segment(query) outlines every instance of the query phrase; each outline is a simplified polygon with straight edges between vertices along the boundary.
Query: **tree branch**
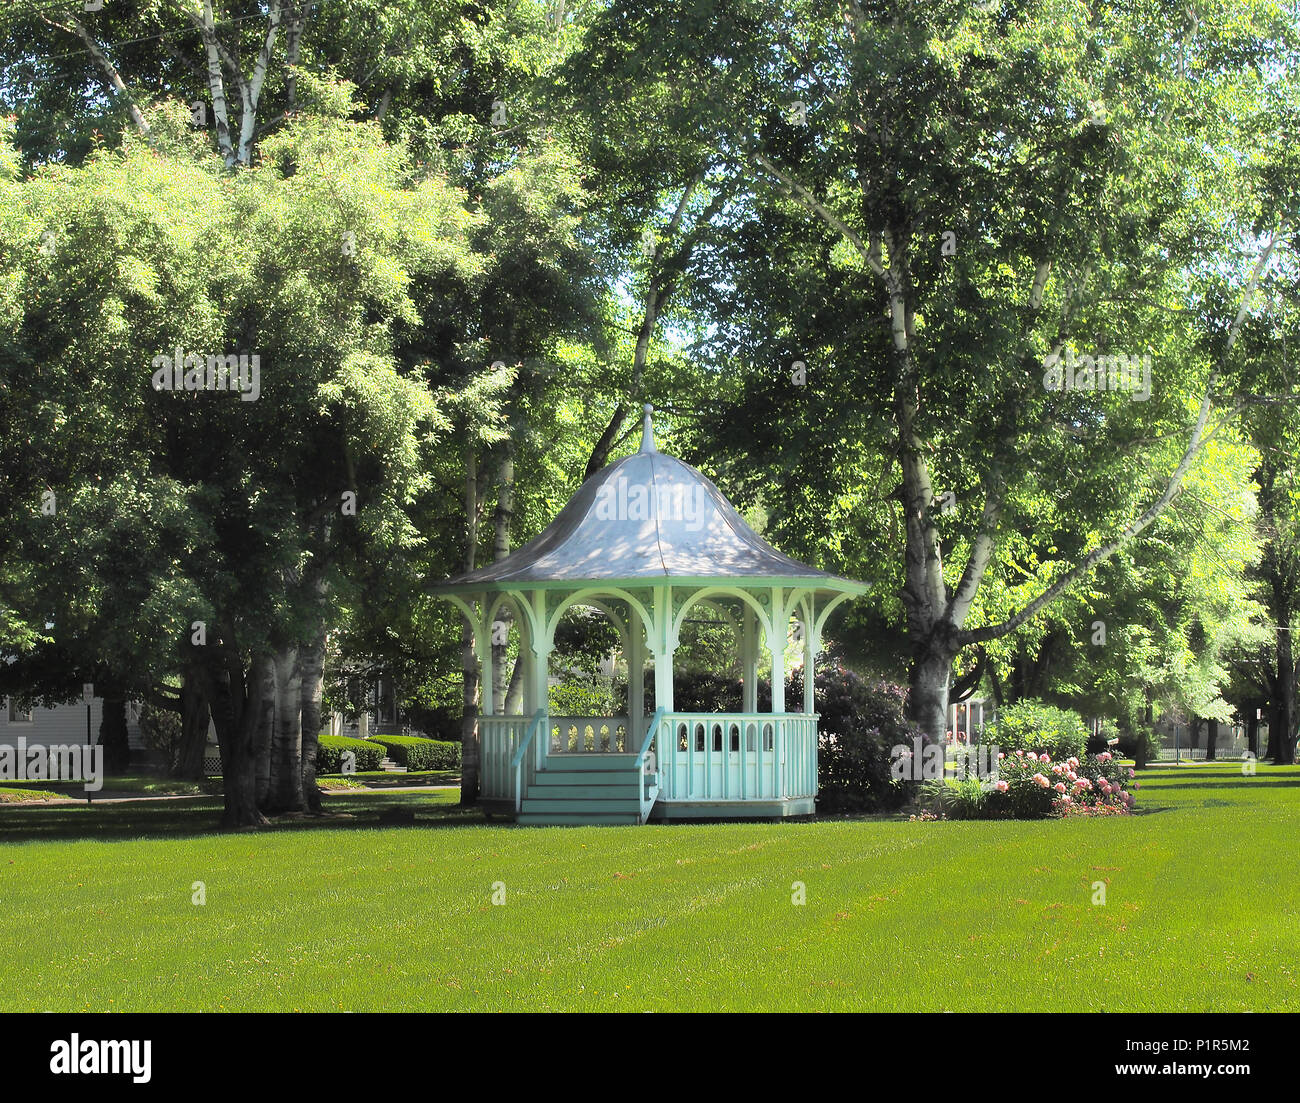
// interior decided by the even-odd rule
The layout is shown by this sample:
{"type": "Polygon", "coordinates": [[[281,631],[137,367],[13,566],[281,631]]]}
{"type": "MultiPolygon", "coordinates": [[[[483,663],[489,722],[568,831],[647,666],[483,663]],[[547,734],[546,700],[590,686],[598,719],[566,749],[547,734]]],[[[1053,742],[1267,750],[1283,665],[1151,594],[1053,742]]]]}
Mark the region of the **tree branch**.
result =
{"type": "Polygon", "coordinates": [[[132,121],[141,134],[147,137],[151,133],[149,124],[133,100],[119,72],[76,15],[69,11],[64,14],[70,25],[60,24],[42,15],[41,19],[51,25],[74,34],[82,41],[95,64],[99,67],[115,97],[120,97],[126,102],[132,121]]]}
{"type": "MultiPolygon", "coordinates": [[[[1231,413],[1209,435],[1204,432],[1213,405],[1214,389],[1220,374],[1216,371],[1212,374],[1185,452],[1162,493],[1151,506],[1109,542],[1097,548],[1018,613],[999,624],[956,633],[960,644],[985,642],[1008,634],[1029,620],[1098,564],[1105,560],[1148,527],[1163,511],[1178,492],[1190,466],[1203,447],[1244,405],[1236,402],[1231,413]]],[[[1241,305],[1231,326],[1218,366],[1224,368],[1237,339],[1260,279],[1270,260],[1276,243],[1290,231],[1285,220],[1261,252],[1242,297],[1241,305]]]]}

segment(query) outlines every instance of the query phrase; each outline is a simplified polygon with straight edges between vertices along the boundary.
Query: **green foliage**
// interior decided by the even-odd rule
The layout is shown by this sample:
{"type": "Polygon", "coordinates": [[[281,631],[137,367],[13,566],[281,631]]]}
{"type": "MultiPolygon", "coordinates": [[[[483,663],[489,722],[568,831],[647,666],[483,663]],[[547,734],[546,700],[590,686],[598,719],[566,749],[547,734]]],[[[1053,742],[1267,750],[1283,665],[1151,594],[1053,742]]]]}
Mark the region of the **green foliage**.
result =
{"type": "Polygon", "coordinates": [[[357,739],[348,737],[321,735],[318,743],[317,773],[322,774],[342,773],[343,767],[343,754],[350,750],[355,756],[354,766],[357,772],[372,770],[377,770],[387,753],[385,746],[375,741],[357,739]]]}
{"type": "Polygon", "coordinates": [[[162,754],[168,772],[175,768],[180,749],[183,731],[182,718],[177,712],[158,708],[145,702],[141,707],[139,722],[142,738],[147,747],[162,754]]]}
{"type": "Polygon", "coordinates": [[[1151,725],[1139,722],[1127,731],[1121,731],[1115,750],[1118,754],[1142,762],[1155,762],[1163,745],[1162,737],[1151,725]]]}
{"type": "Polygon", "coordinates": [[[988,802],[989,793],[978,778],[966,778],[958,780],[935,779],[923,781],[918,785],[918,802],[940,812],[948,818],[963,820],[983,818],[988,802]]]}
{"type": "MultiPolygon", "coordinates": [[[[907,692],[904,687],[888,682],[870,682],[843,668],[828,665],[817,668],[813,706],[820,713],[818,759],[819,787],[818,812],[880,812],[900,807],[910,797],[910,785],[892,780],[890,769],[893,747],[901,745],[911,750],[921,731],[902,717],[907,692]]],[[[793,675],[789,689],[793,700],[802,698],[802,671],[793,675]]]]}
{"type": "Polygon", "coordinates": [[[997,745],[1001,752],[1008,754],[1018,750],[1039,754],[1047,752],[1053,760],[1084,756],[1090,732],[1082,717],[1072,711],[1051,706],[1039,701],[1029,700],[1000,708],[996,721],[987,730],[983,741],[997,745]]]}
{"type": "Polygon", "coordinates": [[[459,768],[461,759],[461,747],[459,743],[437,741],[421,737],[380,735],[369,740],[387,748],[388,756],[395,762],[411,771],[448,770],[459,768]]]}

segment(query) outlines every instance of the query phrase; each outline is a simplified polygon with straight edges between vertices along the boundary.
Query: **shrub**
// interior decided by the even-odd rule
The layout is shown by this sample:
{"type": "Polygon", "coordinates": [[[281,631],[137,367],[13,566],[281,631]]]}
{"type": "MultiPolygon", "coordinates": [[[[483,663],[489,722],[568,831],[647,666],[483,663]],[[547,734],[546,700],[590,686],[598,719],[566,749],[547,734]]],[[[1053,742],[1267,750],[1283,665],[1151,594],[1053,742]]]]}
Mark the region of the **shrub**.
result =
{"type": "Polygon", "coordinates": [[[461,747],[459,743],[441,742],[422,737],[381,735],[369,740],[387,749],[389,757],[395,762],[411,771],[446,770],[459,769],[461,761],[461,747]]]}
{"type": "Polygon", "coordinates": [[[1072,756],[1056,762],[1047,751],[1036,755],[1017,750],[1006,755],[999,763],[997,781],[987,794],[985,810],[988,817],[1039,818],[1047,816],[1125,814],[1133,807],[1134,798],[1129,790],[1136,787],[1131,769],[1120,766],[1110,751],[1082,759],[1072,756]]]}
{"type": "MultiPolygon", "coordinates": [[[[891,776],[891,749],[898,744],[911,748],[914,740],[921,737],[921,730],[902,718],[907,688],[890,682],[870,682],[839,666],[820,666],[815,673],[814,704],[820,715],[818,759],[819,787],[818,812],[860,812],[892,810],[902,806],[912,794],[911,783],[894,781],[891,776]]],[[[793,672],[787,700],[798,701],[803,696],[802,672],[793,672]]]]}
{"type": "MultiPolygon", "coordinates": [[[[733,677],[723,677],[707,671],[689,670],[674,674],[674,710],[681,712],[740,712],[742,703],[742,689],[739,681],[733,677]]],[[[764,679],[760,679],[758,695],[760,711],[764,708],[764,697],[770,703],[770,684],[764,679]]]]}
{"type": "Polygon", "coordinates": [[[1126,814],[1133,807],[1134,798],[1129,790],[1137,788],[1132,769],[1120,766],[1110,751],[1080,759],[1074,756],[1055,762],[1047,751],[1036,754],[1018,750],[1002,754],[994,776],[949,778],[922,782],[918,790],[918,807],[922,810],[921,819],[995,819],[1000,818],[1033,819],[1053,816],[1126,814]]]}
{"type": "Polygon", "coordinates": [[[922,782],[919,788],[920,801],[930,810],[950,819],[971,819],[988,818],[987,804],[989,795],[979,778],[965,778],[960,780],[933,780],[922,782]]]}
{"type": "Polygon", "coordinates": [[[1089,735],[1088,727],[1080,715],[1072,711],[1053,707],[1038,701],[1027,700],[1001,708],[995,721],[985,736],[985,741],[996,745],[1003,752],[1019,751],[1049,754],[1053,760],[1082,757],[1085,753],[1089,735]]]}
{"type": "Polygon", "coordinates": [[[355,756],[355,767],[357,771],[377,770],[386,754],[386,747],[374,741],[357,739],[349,737],[320,735],[318,743],[317,770],[319,774],[333,774],[342,772],[343,752],[351,750],[355,756]]]}
{"type": "Polygon", "coordinates": [[[160,752],[164,760],[167,772],[170,773],[176,769],[182,738],[182,720],[179,713],[169,710],[160,709],[146,703],[141,706],[139,721],[143,743],[152,750],[160,752]]]}
{"type": "Polygon", "coordinates": [[[1163,745],[1161,738],[1154,728],[1144,724],[1138,724],[1130,731],[1121,733],[1115,750],[1122,756],[1133,758],[1138,766],[1145,766],[1147,762],[1158,759],[1163,745]]]}

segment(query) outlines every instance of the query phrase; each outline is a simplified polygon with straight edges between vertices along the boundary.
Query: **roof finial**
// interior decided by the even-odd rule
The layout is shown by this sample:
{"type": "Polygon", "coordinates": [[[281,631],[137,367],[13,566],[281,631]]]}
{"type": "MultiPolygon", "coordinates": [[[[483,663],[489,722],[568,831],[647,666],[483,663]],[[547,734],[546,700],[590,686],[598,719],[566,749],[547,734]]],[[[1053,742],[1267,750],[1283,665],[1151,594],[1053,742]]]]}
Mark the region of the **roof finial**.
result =
{"type": "Polygon", "coordinates": [[[647,402],[644,406],[643,434],[640,449],[640,453],[653,453],[657,452],[654,440],[652,418],[653,406],[647,402]]]}

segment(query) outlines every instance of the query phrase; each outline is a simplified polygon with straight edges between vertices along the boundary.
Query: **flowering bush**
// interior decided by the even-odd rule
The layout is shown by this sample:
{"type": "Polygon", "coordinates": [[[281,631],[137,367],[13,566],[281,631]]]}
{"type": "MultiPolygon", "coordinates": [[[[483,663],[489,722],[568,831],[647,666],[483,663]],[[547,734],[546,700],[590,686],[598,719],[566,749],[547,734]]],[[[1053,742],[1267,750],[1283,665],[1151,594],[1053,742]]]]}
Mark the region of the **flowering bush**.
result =
{"type": "Polygon", "coordinates": [[[1049,816],[1125,814],[1132,809],[1135,799],[1129,790],[1136,787],[1132,769],[1120,766],[1110,752],[1081,758],[1072,755],[1062,761],[1053,762],[1049,752],[1035,754],[1017,750],[1003,755],[998,764],[998,777],[984,803],[984,815],[991,817],[1037,818],[1049,816]]]}
{"type": "Polygon", "coordinates": [[[1080,758],[1074,755],[1055,763],[1048,751],[1034,754],[1020,750],[1000,754],[995,777],[935,780],[922,783],[918,789],[923,808],[929,813],[911,818],[930,819],[935,818],[968,819],[1006,818],[1029,819],[1056,816],[1128,814],[1135,802],[1131,790],[1138,788],[1133,769],[1119,766],[1110,752],[1080,758]]]}

